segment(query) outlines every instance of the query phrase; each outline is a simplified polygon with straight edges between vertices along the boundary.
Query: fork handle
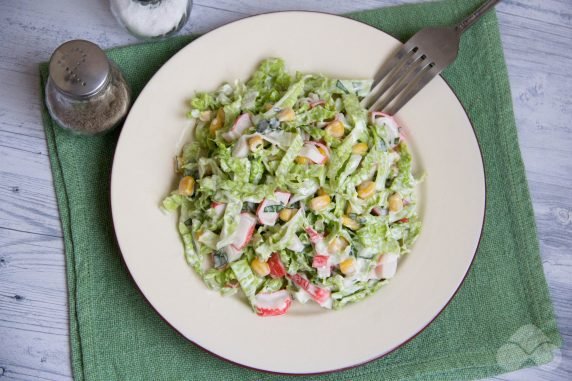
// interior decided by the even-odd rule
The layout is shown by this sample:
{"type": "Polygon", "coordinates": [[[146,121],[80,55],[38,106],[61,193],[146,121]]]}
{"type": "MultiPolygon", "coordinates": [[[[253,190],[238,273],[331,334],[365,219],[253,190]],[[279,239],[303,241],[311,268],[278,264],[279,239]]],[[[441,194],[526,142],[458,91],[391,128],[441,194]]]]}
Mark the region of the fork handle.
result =
{"type": "Polygon", "coordinates": [[[491,9],[502,0],[488,0],[480,6],[480,7],[458,24],[455,26],[455,30],[460,34],[464,32],[464,31],[472,26],[477,20],[491,9]]]}

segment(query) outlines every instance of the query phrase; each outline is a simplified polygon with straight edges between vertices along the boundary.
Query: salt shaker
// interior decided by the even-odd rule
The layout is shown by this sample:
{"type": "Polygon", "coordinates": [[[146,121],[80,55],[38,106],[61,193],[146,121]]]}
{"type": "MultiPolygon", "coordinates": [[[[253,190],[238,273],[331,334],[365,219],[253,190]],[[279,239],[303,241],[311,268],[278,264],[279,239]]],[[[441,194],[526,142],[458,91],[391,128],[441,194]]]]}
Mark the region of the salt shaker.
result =
{"type": "Polygon", "coordinates": [[[123,120],[127,113],[131,102],[131,91],[121,72],[117,67],[96,44],[83,40],[73,40],[60,45],[51,56],[49,64],[49,76],[46,87],[46,102],[48,110],[53,118],[60,126],[80,134],[91,135],[103,133],[115,127],[123,120]]]}
{"type": "Polygon", "coordinates": [[[111,0],[111,10],[118,22],[122,25],[132,34],[139,38],[145,39],[160,38],[172,35],[181,29],[185,24],[189,18],[192,0],[111,0]]]}

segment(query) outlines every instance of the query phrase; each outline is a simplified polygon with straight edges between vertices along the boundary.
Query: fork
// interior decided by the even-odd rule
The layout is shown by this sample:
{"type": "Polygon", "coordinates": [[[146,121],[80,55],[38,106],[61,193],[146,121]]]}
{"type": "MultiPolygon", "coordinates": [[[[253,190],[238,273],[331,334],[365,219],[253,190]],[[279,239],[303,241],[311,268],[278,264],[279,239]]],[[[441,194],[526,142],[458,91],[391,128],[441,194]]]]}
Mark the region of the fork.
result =
{"type": "Polygon", "coordinates": [[[382,66],[374,77],[370,93],[362,101],[362,105],[370,111],[383,111],[390,115],[394,115],[412,98],[437,75],[455,60],[458,52],[461,34],[470,27],[483,15],[495,6],[501,0],[488,0],[469,16],[454,27],[430,27],[422,29],[414,35],[382,66]]]}

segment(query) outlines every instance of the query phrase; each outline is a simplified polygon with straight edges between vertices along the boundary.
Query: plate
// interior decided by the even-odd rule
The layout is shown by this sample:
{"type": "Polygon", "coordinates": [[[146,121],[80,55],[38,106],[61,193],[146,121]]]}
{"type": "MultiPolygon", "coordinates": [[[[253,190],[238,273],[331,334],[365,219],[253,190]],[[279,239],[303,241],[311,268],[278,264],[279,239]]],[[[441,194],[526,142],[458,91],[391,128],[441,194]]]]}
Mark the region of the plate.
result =
{"type": "Polygon", "coordinates": [[[417,173],[427,172],[426,180],[419,186],[419,206],[424,228],[412,252],[401,261],[395,278],[372,297],[338,311],[324,310],[314,306],[296,304],[285,317],[259,318],[240,298],[220,296],[206,287],[185,262],[181,242],[176,230],[176,217],[164,214],[158,209],[161,201],[176,185],[172,161],[188,137],[187,102],[196,91],[213,90],[225,81],[248,78],[263,58],[282,57],[292,71],[319,72],[332,77],[349,78],[371,78],[379,66],[400,43],[389,35],[365,24],[338,16],[308,12],[281,12],[250,17],[221,27],[195,40],[170,59],[152,78],[134,104],[122,130],[113,164],[111,195],[114,225],[121,252],[130,273],[143,294],[157,312],[175,329],[195,344],[231,362],[265,371],[300,374],[327,372],[354,366],[382,356],[399,347],[423,330],[445,307],[461,285],[475,256],[484,221],[485,185],[482,159],[473,128],[459,100],[441,77],[436,78],[397,114],[413,154],[417,173]]]}

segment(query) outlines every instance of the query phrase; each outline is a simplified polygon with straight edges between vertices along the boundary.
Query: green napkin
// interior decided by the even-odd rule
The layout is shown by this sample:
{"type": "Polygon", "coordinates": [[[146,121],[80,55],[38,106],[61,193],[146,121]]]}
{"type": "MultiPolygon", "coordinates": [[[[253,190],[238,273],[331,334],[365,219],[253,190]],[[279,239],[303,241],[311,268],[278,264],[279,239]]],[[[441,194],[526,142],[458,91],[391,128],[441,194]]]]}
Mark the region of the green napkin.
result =
{"type": "MultiPolygon", "coordinates": [[[[551,361],[553,350],[561,345],[541,264],[533,214],[518,143],[507,76],[495,13],[490,13],[463,36],[459,58],[443,75],[463,103],[475,127],[484,157],[488,190],[486,220],[482,241],[472,270],[455,298],[433,323],[413,340],[384,358],[344,372],[314,377],[321,380],[428,379],[471,379],[489,376],[551,361]]],[[[44,108],[43,117],[64,235],[70,310],[70,325],[73,371],[76,380],[272,380],[284,377],[246,369],[221,360],[190,343],[169,327],[143,299],[123,265],[112,227],[109,194],[110,171],[119,130],[104,136],[89,138],[75,136],[57,127],[44,108]]],[[[451,0],[360,12],[349,16],[390,33],[403,40],[424,26],[452,24],[473,10],[482,1],[472,0],[451,0]]],[[[123,70],[136,95],[162,64],[194,38],[189,35],[172,39],[109,50],[109,55],[123,70]]],[[[40,66],[43,90],[47,75],[47,64],[40,66]]]]}

